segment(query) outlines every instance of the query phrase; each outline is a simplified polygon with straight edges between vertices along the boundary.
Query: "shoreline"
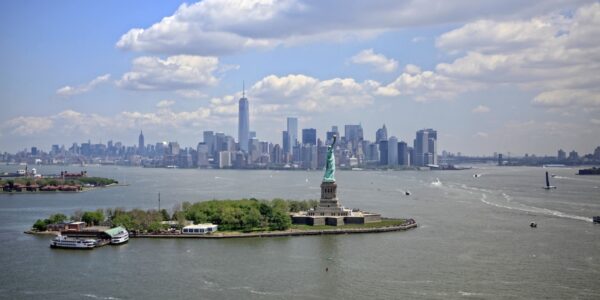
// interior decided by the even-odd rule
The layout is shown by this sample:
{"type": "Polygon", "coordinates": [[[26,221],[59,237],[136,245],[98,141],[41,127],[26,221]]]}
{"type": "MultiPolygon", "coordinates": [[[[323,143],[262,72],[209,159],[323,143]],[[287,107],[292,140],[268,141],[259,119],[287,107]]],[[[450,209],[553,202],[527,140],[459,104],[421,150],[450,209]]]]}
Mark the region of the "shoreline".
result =
{"type": "Polygon", "coordinates": [[[238,232],[220,232],[204,235],[167,234],[146,234],[130,235],[130,238],[159,238],[210,239],[246,238],[278,237],[295,236],[323,235],[346,234],[382,233],[387,232],[404,231],[418,227],[417,222],[412,224],[369,228],[322,229],[318,230],[309,230],[291,229],[283,231],[272,231],[248,233],[238,232]]]}
{"type": "Polygon", "coordinates": [[[73,191],[62,191],[58,190],[52,191],[40,191],[42,190],[34,191],[11,191],[7,192],[0,189],[0,194],[11,194],[9,195],[16,194],[44,194],[75,193],[79,193],[92,191],[97,189],[101,189],[113,187],[124,186],[129,186],[129,184],[110,184],[108,185],[102,186],[88,187],[84,187],[83,186],[81,190],[73,191]]]}
{"type": "MultiPolygon", "coordinates": [[[[341,234],[353,234],[380,233],[411,230],[418,227],[418,223],[411,223],[413,224],[368,228],[323,229],[317,230],[311,230],[291,229],[283,231],[272,231],[247,233],[239,232],[218,232],[210,234],[202,235],[170,234],[130,234],[130,239],[139,238],[164,239],[180,238],[187,239],[218,239],[241,238],[283,237],[292,236],[330,235],[341,234]]],[[[28,230],[23,233],[34,235],[57,235],[61,232],[54,232],[50,231],[40,232],[28,230]]]]}

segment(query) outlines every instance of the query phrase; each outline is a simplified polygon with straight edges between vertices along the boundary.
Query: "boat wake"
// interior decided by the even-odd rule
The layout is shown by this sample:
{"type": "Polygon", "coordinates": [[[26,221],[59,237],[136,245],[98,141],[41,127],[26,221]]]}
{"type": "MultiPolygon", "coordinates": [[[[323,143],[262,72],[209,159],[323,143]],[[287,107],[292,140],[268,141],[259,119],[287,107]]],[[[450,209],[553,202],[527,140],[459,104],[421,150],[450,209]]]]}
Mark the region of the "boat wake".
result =
{"type": "MultiPolygon", "coordinates": [[[[593,222],[591,218],[569,214],[554,210],[525,205],[518,203],[516,203],[522,207],[518,207],[500,204],[488,201],[486,193],[482,193],[480,201],[488,205],[494,206],[500,208],[520,211],[557,217],[577,220],[589,222],[593,222]]],[[[506,202],[511,202],[512,198],[507,194],[503,193],[503,197],[508,201],[506,202]]]]}
{"type": "Polygon", "coordinates": [[[440,187],[442,184],[442,182],[438,179],[440,178],[436,178],[436,181],[431,182],[431,185],[436,187],[440,187]]]}

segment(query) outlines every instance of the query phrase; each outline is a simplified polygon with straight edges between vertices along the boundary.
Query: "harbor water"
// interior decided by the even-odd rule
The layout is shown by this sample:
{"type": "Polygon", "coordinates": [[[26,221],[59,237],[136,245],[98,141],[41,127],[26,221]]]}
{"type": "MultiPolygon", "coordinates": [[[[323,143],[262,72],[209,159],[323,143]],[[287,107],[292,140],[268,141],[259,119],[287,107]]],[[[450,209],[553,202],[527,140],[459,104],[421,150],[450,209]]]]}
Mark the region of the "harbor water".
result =
{"type": "MultiPolygon", "coordinates": [[[[458,171],[337,171],[338,197],[344,206],[382,213],[384,217],[411,217],[419,223],[418,229],[402,232],[344,235],[213,240],[195,239],[132,239],[128,244],[85,251],[49,249],[50,237],[23,234],[38,219],[43,219],[54,213],[70,214],[77,210],[94,210],[98,208],[158,208],[157,194],[161,194],[161,207],[170,210],[179,203],[216,199],[258,198],[317,199],[322,171],[261,171],[174,169],[152,169],[105,166],[101,167],[66,167],[69,172],[88,171],[88,175],[115,178],[125,185],[78,193],[0,194],[0,298],[11,299],[374,299],[481,299],[600,298],[600,225],[592,223],[591,216],[600,215],[600,176],[576,176],[577,169],[480,166],[474,169],[458,171]],[[550,181],[557,189],[545,190],[545,170],[555,175],[550,181]],[[530,228],[531,221],[537,223],[537,228],[530,228]]],[[[38,173],[60,173],[59,167],[37,166],[38,173]]]]}

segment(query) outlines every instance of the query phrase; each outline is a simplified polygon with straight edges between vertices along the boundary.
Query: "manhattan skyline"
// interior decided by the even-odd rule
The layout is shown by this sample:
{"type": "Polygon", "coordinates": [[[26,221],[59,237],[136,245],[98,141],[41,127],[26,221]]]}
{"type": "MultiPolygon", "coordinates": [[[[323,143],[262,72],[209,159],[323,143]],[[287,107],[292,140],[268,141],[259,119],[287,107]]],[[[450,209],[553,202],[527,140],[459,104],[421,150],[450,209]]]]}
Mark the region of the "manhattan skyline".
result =
{"type": "Polygon", "coordinates": [[[440,133],[438,149],[483,156],[495,152],[531,153],[554,155],[559,148],[587,153],[592,151],[600,138],[600,44],[597,39],[600,22],[600,4],[593,1],[559,1],[536,3],[482,1],[474,4],[440,2],[434,11],[424,2],[399,3],[382,1],[379,5],[293,1],[236,1],[230,6],[215,1],[159,3],[149,7],[138,1],[124,3],[110,1],[100,4],[65,1],[51,2],[0,3],[2,70],[0,77],[0,152],[15,152],[35,145],[44,148],[56,143],[68,145],[74,142],[120,140],[128,143],[141,128],[150,141],[178,141],[183,145],[196,145],[206,129],[238,136],[238,102],[242,96],[241,82],[246,81],[250,125],[247,130],[256,132],[258,139],[280,143],[288,116],[298,117],[297,129],[315,128],[319,138],[334,125],[361,124],[369,140],[385,122],[389,137],[408,138],[422,128],[436,128],[440,133]],[[411,17],[411,11],[420,11],[419,18],[411,17]]]}

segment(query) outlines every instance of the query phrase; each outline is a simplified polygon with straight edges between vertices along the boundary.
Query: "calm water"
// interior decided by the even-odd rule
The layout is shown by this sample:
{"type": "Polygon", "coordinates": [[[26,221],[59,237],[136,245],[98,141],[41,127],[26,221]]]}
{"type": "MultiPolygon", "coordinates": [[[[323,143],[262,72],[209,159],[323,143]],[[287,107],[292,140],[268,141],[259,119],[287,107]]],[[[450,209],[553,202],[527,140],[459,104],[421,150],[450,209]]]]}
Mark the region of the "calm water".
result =
{"type": "MultiPolygon", "coordinates": [[[[76,210],[116,207],[133,208],[157,208],[157,192],[161,192],[161,207],[170,209],[178,202],[241,197],[307,199],[319,197],[319,182],[322,172],[179,170],[103,167],[87,167],[88,174],[115,178],[131,185],[73,194],[0,195],[0,298],[55,299],[254,299],[296,299],[501,298],[600,298],[600,225],[591,224],[591,216],[600,214],[600,176],[574,176],[575,169],[550,169],[556,176],[551,182],[559,189],[548,191],[542,189],[545,169],[482,167],[476,170],[448,172],[415,171],[397,172],[336,172],[341,202],[348,207],[380,212],[389,217],[414,217],[421,226],[416,230],[379,234],[213,240],[133,240],[121,247],[105,247],[89,251],[52,250],[48,247],[50,238],[22,234],[35,220],[56,212],[71,213],[76,210]],[[539,224],[536,230],[527,226],[532,220],[539,224]],[[412,196],[403,196],[406,189],[410,190],[412,196]],[[473,178],[473,173],[482,173],[481,177],[473,178]],[[441,184],[432,184],[438,177],[441,184]]],[[[59,169],[41,166],[42,173],[55,173],[59,169]]],[[[68,171],[80,171],[78,167],[69,167],[68,171]]]]}

